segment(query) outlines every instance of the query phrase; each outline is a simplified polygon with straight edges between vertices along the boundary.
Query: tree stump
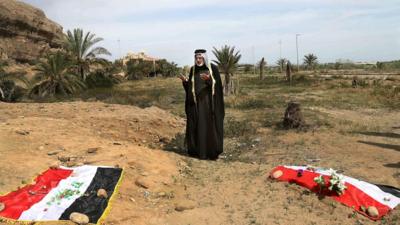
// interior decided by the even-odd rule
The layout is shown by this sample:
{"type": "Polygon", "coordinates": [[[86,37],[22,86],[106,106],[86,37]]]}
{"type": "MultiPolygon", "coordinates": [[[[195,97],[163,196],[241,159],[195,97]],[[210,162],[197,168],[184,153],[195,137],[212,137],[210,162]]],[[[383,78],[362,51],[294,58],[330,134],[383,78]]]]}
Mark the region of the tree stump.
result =
{"type": "Polygon", "coordinates": [[[300,104],[295,102],[290,102],[287,107],[287,108],[285,112],[283,123],[283,127],[286,129],[290,129],[299,128],[303,127],[305,124],[303,116],[301,111],[300,104]]]}
{"type": "Polygon", "coordinates": [[[292,69],[291,62],[289,61],[287,61],[286,72],[286,78],[289,83],[292,84],[292,69]]]}

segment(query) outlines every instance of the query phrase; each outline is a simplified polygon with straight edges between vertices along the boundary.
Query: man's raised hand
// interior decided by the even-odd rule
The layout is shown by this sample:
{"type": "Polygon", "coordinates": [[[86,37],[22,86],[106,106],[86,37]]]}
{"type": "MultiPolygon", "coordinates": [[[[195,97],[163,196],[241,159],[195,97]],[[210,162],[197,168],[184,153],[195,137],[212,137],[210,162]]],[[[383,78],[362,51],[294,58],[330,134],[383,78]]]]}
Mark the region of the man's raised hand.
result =
{"type": "Polygon", "coordinates": [[[183,82],[187,82],[188,80],[189,79],[185,76],[181,74],[179,77],[183,82]]]}

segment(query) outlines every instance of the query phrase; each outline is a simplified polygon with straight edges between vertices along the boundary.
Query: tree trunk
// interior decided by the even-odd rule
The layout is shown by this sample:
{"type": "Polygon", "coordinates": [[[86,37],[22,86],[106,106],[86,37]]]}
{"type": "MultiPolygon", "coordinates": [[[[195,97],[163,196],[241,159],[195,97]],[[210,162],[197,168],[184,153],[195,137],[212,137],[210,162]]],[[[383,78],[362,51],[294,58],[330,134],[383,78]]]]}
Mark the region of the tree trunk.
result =
{"type": "Polygon", "coordinates": [[[85,77],[83,66],[79,66],[81,67],[79,68],[82,80],[85,81],[86,78],[85,77]]]}
{"type": "Polygon", "coordinates": [[[291,63],[289,62],[288,61],[286,71],[286,76],[287,80],[291,86],[292,82],[292,78],[291,63]]]}
{"type": "Polygon", "coordinates": [[[260,62],[260,79],[263,80],[264,76],[264,66],[265,60],[263,57],[262,60],[260,62]]]}
{"type": "Polygon", "coordinates": [[[1,87],[0,88],[0,95],[2,96],[0,96],[2,100],[5,99],[5,96],[3,91],[1,87]]]}

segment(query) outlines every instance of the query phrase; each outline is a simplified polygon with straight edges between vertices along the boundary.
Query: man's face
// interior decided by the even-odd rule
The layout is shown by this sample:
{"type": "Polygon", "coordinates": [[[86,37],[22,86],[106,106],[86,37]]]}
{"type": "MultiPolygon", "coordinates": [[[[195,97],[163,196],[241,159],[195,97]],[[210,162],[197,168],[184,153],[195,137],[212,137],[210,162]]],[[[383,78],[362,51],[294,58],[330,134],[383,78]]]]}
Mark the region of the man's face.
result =
{"type": "Polygon", "coordinates": [[[196,65],[198,66],[202,66],[204,63],[204,59],[202,55],[200,54],[196,54],[195,57],[196,65]]]}

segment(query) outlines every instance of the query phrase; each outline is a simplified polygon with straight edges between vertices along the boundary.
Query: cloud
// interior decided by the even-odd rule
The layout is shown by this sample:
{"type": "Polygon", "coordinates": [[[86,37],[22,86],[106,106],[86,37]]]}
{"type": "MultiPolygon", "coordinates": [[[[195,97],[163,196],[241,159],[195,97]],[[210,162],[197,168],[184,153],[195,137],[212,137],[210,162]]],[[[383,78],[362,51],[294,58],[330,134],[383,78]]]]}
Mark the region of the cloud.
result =
{"type": "Polygon", "coordinates": [[[136,0],[74,0],[66,1],[44,0],[23,0],[44,10],[48,17],[60,24],[66,29],[80,27],[87,31],[91,31],[104,38],[103,46],[108,48],[113,54],[113,58],[117,58],[131,51],[145,50],[152,55],[177,62],[182,65],[192,63],[192,53],[195,48],[203,47],[211,50],[213,46],[220,46],[225,44],[234,45],[241,50],[244,62],[253,62],[264,56],[271,62],[275,62],[279,55],[279,40],[282,40],[282,53],[284,57],[295,60],[295,34],[300,32],[300,48],[302,55],[314,51],[322,61],[333,61],[338,58],[348,58],[356,60],[387,60],[399,58],[400,46],[399,42],[400,30],[398,26],[400,5],[394,0],[381,1],[373,0],[255,0],[206,0],[198,1],[176,0],[156,0],[152,1],[136,0]]]}

